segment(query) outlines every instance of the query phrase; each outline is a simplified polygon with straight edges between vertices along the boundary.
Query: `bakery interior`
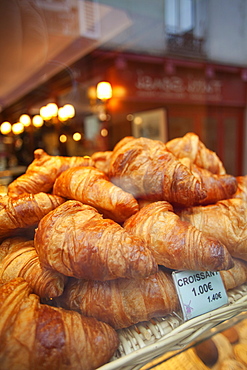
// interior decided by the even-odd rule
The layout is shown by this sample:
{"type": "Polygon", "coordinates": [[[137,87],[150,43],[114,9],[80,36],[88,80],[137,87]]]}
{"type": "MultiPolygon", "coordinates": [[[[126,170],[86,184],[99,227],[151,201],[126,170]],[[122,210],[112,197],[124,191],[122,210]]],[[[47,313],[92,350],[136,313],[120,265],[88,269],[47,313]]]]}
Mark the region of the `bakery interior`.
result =
{"type": "Polygon", "coordinates": [[[1,0],[0,5],[0,213],[0,340],[0,370],[64,370],[211,369],[216,370],[247,369],[247,56],[247,1],[241,0],[1,0]],[[187,277],[175,279],[184,271],[187,277]]]}

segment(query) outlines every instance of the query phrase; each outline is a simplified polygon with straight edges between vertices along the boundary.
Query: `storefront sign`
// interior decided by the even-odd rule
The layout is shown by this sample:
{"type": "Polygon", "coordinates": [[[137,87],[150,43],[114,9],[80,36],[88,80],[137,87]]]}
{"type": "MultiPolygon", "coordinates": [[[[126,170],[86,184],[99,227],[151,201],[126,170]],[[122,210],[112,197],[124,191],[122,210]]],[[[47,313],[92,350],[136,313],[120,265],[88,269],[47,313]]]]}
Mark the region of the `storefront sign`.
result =
{"type": "Polygon", "coordinates": [[[110,79],[114,86],[122,86],[125,92],[124,98],[131,100],[136,99],[136,100],[161,102],[165,103],[200,104],[208,104],[245,107],[246,91],[245,83],[239,74],[222,72],[215,73],[215,77],[206,77],[205,68],[196,68],[198,69],[186,68],[178,69],[174,74],[170,75],[166,74],[164,70],[159,66],[152,65],[146,66],[140,66],[133,65],[127,70],[119,71],[116,69],[111,70],[110,79]]]}
{"type": "Polygon", "coordinates": [[[221,277],[219,272],[201,271],[177,271],[172,274],[173,278],[179,298],[185,321],[187,320],[200,315],[211,311],[228,303],[228,297],[221,277]]]}
{"type": "Polygon", "coordinates": [[[138,96],[147,97],[156,97],[167,99],[190,100],[211,100],[218,101],[222,100],[222,82],[216,79],[207,81],[207,80],[200,78],[196,78],[192,76],[178,77],[179,76],[154,77],[144,74],[138,74],[135,85],[137,94],[138,96]]]}

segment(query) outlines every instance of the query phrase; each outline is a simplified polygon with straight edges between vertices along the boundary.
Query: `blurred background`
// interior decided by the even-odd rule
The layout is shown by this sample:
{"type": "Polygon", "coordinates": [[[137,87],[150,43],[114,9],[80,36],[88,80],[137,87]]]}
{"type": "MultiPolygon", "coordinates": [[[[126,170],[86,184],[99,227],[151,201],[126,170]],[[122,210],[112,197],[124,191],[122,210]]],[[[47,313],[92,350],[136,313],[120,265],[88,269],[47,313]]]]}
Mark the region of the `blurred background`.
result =
{"type": "Polygon", "coordinates": [[[183,136],[186,132],[195,132],[207,147],[216,152],[223,162],[228,173],[236,176],[247,174],[246,115],[247,51],[247,2],[242,0],[33,0],[1,0],[0,7],[0,176],[2,183],[7,183],[23,172],[33,159],[33,153],[36,148],[43,148],[48,154],[73,156],[90,155],[96,151],[111,150],[120,139],[128,135],[143,136],[164,141],[183,136]]]}

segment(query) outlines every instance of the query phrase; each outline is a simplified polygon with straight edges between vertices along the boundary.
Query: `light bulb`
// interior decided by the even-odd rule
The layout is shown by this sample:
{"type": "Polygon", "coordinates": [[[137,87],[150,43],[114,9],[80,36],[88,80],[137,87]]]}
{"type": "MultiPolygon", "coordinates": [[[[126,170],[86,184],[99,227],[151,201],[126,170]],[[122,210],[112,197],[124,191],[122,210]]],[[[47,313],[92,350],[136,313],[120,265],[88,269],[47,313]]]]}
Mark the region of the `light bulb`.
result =
{"type": "Polygon", "coordinates": [[[33,126],[37,128],[42,127],[44,122],[42,117],[39,115],[35,115],[32,120],[33,126]]]}
{"type": "Polygon", "coordinates": [[[77,132],[73,134],[73,140],[76,141],[80,141],[81,139],[81,134],[78,132],[77,132]]]}
{"type": "Polygon", "coordinates": [[[73,118],[75,115],[75,110],[73,106],[74,105],[69,104],[65,104],[63,108],[66,113],[68,119],[69,118],[73,118]]]}
{"type": "Polygon", "coordinates": [[[6,135],[10,133],[12,129],[12,127],[10,123],[11,122],[6,121],[2,123],[0,127],[0,130],[3,135],[6,135]]]}
{"type": "Polygon", "coordinates": [[[102,81],[97,84],[96,90],[97,98],[101,100],[107,100],[111,98],[112,96],[112,88],[110,83],[105,81],[102,81]]]}
{"type": "Polygon", "coordinates": [[[57,116],[58,108],[56,104],[54,103],[50,103],[45,107],[47,107],[47,111],[48,111],[50,116],[52,117],[56,117],[57,116]]]}
{"type": "Polygon", "coordinates": [[[60,135],[59,139],[61,143],[65,143],[67,140],[67,136],[65,134],[61,134],[63,135],[60,135]]]}
{"type": "Polygon", "coordinates": [[[26,114],[22,114],[19,119],[19,123],[20,122],[26,127],[27,127],[31,124],[31,120],[30,116],[26,114]]]}
{"type": "Polygon", "coordinates": [[[12,127],[12,132],[16,135],[17,135],[23,132],[24,130],[24,126],[21,122],[17,122],[13,124],[12,127]]]}
{"type": "Polygon", "coordinates": [[[103,128],[100,133],[102,137],[107,137],[108,135],[108,130],[105,128],[103,128]]]}
{"type": "Polygon", "coordinates": [[[67,114],[66,109],[63,108],[65,107],[62,107],[58,109],[58,116],[59,120],[63,122],[67,120],[68,118],[67,114]]]}
{"type": "Polygon", "coordinates": [[[40,116],[45,120],[49,120],[53,117],[52,116],[51,112],[47,106],[44,106],[40,108],[40,116]]]}

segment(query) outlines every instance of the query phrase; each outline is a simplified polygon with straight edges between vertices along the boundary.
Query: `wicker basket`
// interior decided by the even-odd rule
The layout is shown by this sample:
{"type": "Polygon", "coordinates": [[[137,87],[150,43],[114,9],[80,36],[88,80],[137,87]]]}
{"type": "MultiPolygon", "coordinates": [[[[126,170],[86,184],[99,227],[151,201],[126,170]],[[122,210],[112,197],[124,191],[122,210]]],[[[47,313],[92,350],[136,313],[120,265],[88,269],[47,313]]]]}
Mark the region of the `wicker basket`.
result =
{"type": "Polygon", "coordinates": [[[227,292],[229,300],[228,305],[219,308],[185,322],[182,318],[182,314],[180,312],[158,319],[154,319],[149,322],[143,322],[125,329],[119,330],[120,346],[110,362],[97,369],[104,370],[135,370],[139,369],[150,362],[168,352],[180,350],[184,348],[194,341],[201,339],[208,333],[210,329],[214,328],[218,325],[240,315],[244,318],[247,317],[247,283],[237,288],[227,292]]]}

